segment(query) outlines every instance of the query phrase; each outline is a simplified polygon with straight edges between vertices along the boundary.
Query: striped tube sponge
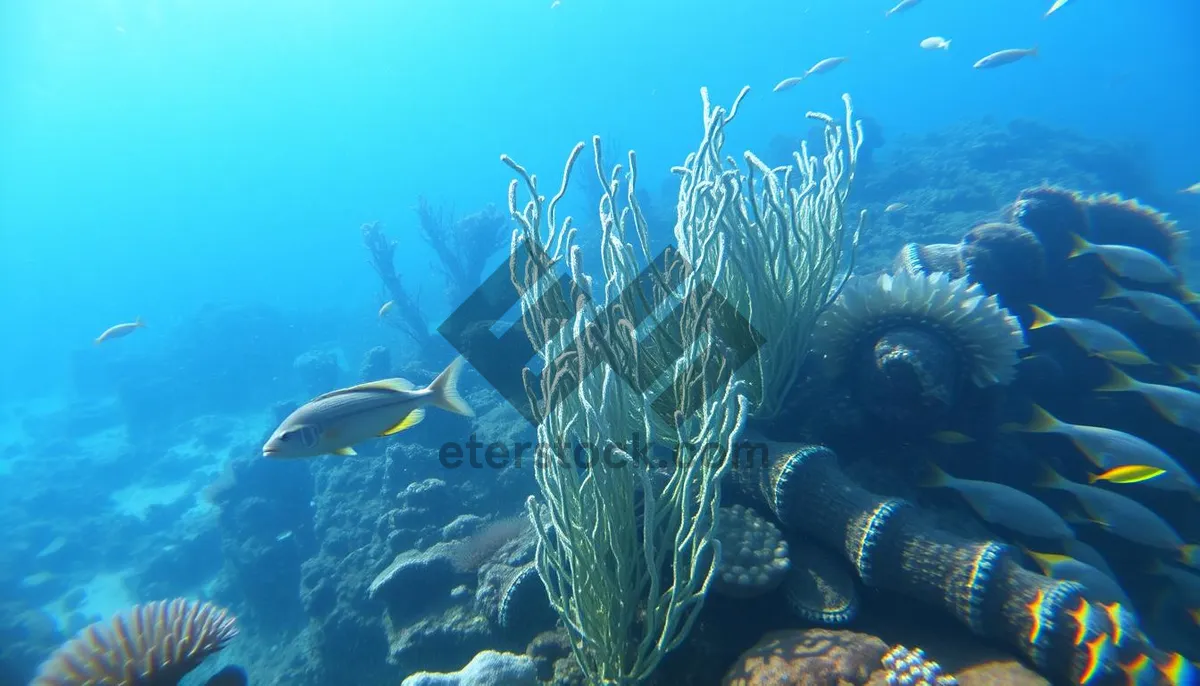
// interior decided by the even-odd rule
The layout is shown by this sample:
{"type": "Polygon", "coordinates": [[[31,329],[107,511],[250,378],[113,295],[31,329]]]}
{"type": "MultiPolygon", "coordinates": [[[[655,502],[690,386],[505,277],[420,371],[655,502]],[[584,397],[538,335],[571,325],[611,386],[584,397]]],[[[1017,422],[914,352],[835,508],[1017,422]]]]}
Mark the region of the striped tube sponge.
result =
{"type": "Polygon", "coordinates": [[[753,510],[740,505],[721,509],[715,537],[720,541],[720,558],[718,570],[713,580],[713,590],[732,597],[747,598],[762,595],[780,586],[789,569],[788,544],[780,531],[773,523],[759,515],[753,510]]]}
{"type": "Polygon", "coordinates": [[[219,651],[238,633],[234,616],[224,609],[208,603],[184,599],[175,599],[138,605],[106,622],[93,623],[57,649],[41,667],[31,686],[173,686],[211,655],[219,651]]]}
{"type": "Polygon", "coordinates": [[[1013,380],[1020,350],[1025,347],[1022,329],[1017,319],[999,305],[995,296],[987,296],[982,287],[963,278],[952,278],[944,272],[926,274],[901,271],[872,279],[859,277],[850,280],[837,300],[819,318],[813,343],[815,351],[822,355],[833,374],[838,377],[847,372],[864,346],[874,346],[881,336],[895,328],[910,328],[930,333],[952,349],[960,374],[980,387],[1009,383],[1013,380]]]}
{"type": "Polygon", "coordinates": [[[843,472],[834,453],[823,445],[771,444],[767,465],[734,471],[738,484],[748,495],[761,499],[784,524],[829,547],[841,550],[864,584],[878,590],[898,592],[944,609],[981,637],[1003,641],[1019,651],[1048,677],[1080,684],[1104,683],[1132,669],[1168,671],[1189,667],[1176,656],[1157,651],[1138,628],[1135,617],[1118,605],[1104,606],[1088,602],[1080,584],[1058,581],[1020,567],[1019,557],[1009,546],[989,541],[970,541],[937,528],[917,507],[904,500],[886,498],[865,490],[843,472]]]}

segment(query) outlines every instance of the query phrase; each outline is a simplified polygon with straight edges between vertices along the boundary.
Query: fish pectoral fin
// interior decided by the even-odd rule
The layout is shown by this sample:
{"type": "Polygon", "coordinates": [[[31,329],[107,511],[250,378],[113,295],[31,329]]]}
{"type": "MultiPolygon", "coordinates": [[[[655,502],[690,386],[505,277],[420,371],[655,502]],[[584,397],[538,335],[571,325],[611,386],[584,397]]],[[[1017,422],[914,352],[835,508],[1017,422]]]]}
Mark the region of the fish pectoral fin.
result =
{"type": "Polygon", "coordinates": [[[409,428],[421,422],[425,416],[425,412],[423,408],[417,408],[406,415],[399,423],[392,427],[381,433],[380,436],[388,436],[393,435],[409,428]]]}
{"type": "Polygon", "coordinates": [[[355,456],[357,455],[356,451],[352,448],[347,446],[332,451],[332,454],[343,456],[355,456]]]}

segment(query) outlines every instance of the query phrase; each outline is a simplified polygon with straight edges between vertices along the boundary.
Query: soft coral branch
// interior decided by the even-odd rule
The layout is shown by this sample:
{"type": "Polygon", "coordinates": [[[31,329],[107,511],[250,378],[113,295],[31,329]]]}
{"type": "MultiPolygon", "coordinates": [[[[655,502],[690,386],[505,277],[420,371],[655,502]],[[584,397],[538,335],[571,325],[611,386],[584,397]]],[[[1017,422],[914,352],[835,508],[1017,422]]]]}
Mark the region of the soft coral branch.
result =
{"type": "Polygon", "coordinates": [[[398,242],[387,237],[380,222],[370,222],[361,227],[364,243],[370,254],[369,262],[379,276],[393,304],[387,321],[402,330],[423,350],[430,339],[428,323],[422,313],[417,300],[405,287],[400,276],[396,271],[394,263],[394,255],[398,242]]]}

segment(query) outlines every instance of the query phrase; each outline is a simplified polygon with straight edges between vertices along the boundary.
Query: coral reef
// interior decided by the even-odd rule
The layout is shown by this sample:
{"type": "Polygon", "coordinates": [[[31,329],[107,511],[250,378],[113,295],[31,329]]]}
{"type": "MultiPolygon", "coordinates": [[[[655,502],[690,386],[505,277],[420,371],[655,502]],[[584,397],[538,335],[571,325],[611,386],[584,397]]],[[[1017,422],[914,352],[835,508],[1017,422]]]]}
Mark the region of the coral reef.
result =
{"type": "Polygon", "coordinates": [[[421,236],[437,254],[446,285],[446,297],[451,308],[459,307],[483,281],[484,270],[489,260],[503,248],[507,248],[512,233],[509,218],[490,205],[476,212],[454,220],[452,211],[434,208],[425,197],[420,197],[417,209],[419,219],[418,228],[421,236]]]}
{"type": "Polygon", "coordinates": [[[479,653],[457,673],[433,673],[423,672],[414,674],[404,679],[401,686],[538,686],[537,669],[532,659],[528,656],[486,650],[479,653]]]}
{"type": "Polygon", "coordinates": [[[883,658],[889,647],[877,637],[854,632],[820,629],[779,631],[765,635],[756,645],[744,653],[727,673],[721,683],[725,686],[774,686],[780,684],[830,684],[863,686],[867,684],[872,674],[881,667],[883,658]]]}
{"type": "Polygon", "coordinates": [[[92,625],[58,649],[42,667],[33,682],[33,686],[71,686],[82,683],[103,683],[118,686],[174,686],[185,675],[210,656],[219,651],[238,634],[234,617],[225,610],[209,604],[183,599],[159,601],[137,606],[105,623],[92,625]]]}

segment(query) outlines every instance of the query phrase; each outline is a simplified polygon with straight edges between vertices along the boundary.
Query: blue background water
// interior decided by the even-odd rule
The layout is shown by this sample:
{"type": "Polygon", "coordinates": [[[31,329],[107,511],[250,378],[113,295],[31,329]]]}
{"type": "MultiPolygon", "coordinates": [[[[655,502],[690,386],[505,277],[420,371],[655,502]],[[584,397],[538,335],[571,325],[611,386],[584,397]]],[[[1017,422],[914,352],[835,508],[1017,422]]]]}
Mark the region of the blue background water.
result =
{"type": "Polygon", "coordinates": [[[356,232],[360,222],[379,218],[405,240],[400,264],[415,280],[428,272],[429,253],[411,231],[417,194],[467,210],[492,201],[502,206],[510,173],[497,159],[502,151],[553,178],[571,144],[596,132],[639,151],[645,175],[658,175],[681,160],[700,135],[698,87],[708,85],[716,102],[729,102],[744,83],[754,87],[736,130],[744,147],[794,127],[806,108],[837,112],[841,92],[852,93],[859,112],[877,117],[889,137],[965,119],[1030,117],[1097,136],[1136,139],[1145,143],[1167,189],[1200,181],[1194,123],[1200,92],[1188,86],[1200,69],[1194,36],[1200,5],[1170,1],[1075,0],[1045,21],[1046,0],[928,0],[910,12],[884,19],[890,0],[669,1],[567,0],[551,10],[549,0],[388,2],[293,0],[134,1],[16,0],[0,4],[0,276],[6,325],[0,355],[5,362],[4,395],[53,392],[62,384],[67,356],[111,324],[141,316],[154,328],[171,327],[207,302],[259,302],[296,310],[332,306],[361,311],[365,326],[373,323],[377,287],[356,232]],[[850,56],[849,63],[784,94],[771,94],[773,84],[832,54],[850,56]],[[970,69],[976,59],[999,48],[1041,46],[1041,58],[986,72],[970,69]],[[930,34],[953,39],[949,53],[922,51],[916,44],[930,34]]]}

